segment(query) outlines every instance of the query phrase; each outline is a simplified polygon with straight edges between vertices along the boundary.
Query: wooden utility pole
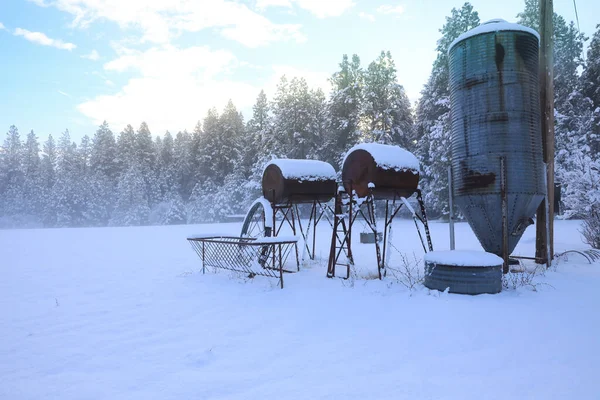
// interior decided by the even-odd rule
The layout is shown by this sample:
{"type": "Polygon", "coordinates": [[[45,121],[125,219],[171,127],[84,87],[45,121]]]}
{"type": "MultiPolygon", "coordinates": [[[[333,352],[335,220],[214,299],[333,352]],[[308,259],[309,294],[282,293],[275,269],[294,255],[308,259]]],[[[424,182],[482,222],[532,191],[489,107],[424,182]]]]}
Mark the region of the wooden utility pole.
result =
{"type": "Polygon", "coordinates": [[[547,166],[546,179],[547,195],[545,199],[540,205],[537,211],[536,236],[536,258],[543,260],[545,264],[550,265],[554,254],[553,243],[554,199],[554,96],[553,73],[553,0],[540,0],[540,68],[539,72],[540,82],[541,117],[541,128],[543,152],[543,159],[547,166]]]}

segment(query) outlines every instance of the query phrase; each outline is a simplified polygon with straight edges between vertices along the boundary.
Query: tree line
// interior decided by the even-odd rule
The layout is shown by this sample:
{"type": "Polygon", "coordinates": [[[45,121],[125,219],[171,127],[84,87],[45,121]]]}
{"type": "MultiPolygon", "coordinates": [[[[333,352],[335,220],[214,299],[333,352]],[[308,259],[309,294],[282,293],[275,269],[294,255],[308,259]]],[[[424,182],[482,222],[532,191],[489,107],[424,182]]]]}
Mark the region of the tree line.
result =
{"type": "MultiPolygon", "coordinates": [[[[422,188],[431,213],[441,216],[448,214],[447,169],[450,162],[450,113],[448,79],[448,46],[457,36],[480,24],[478,14],[468,2],[460,8],[452,9],[443,26],[431,74],[416,105],[412,106],[398,78],[394,60],[389,52],[383,52],[364,68],[358,55],[343,56],[338,69],[330,78],[332,90],[327,96],[321,89],[310,88],[303,78],[282,77],[271,100],[262,90],[258,95],[251,118],[246,122],[231,100],[221,112],[211,108],[193,130],[153,137],[147,124],[143,122],[136,131],[130,124],[116,135],[105,121],[91,137],[84,136],[79,144],[73,142],[67,129],[56,140],[51,134],[41,146],[33,130],[22,139],[16,126],[10,127],[0,151],[0,227],[41,227],[120,226],[154,224],[174,224],[221,221],[233,214],[243,214],[251,202],[259,196],[263,164],[273,157],[321,159],[330,163],[339,170],[344,153],[357,142],[371,141],[399,145],[415,153],[422,162],[422,188]]],[[[583,217],[600,203],[600,24],[593,36],[585,59],[583,50],[586,37],[560,16],[554,14],[555,39],[556,177],[563,185],[563,201],[568,217],[583,217]]],[[[527,0],[523,12],[518,14],[518,22],[536,29],[540,27],[537,0],[527,0]]]]}

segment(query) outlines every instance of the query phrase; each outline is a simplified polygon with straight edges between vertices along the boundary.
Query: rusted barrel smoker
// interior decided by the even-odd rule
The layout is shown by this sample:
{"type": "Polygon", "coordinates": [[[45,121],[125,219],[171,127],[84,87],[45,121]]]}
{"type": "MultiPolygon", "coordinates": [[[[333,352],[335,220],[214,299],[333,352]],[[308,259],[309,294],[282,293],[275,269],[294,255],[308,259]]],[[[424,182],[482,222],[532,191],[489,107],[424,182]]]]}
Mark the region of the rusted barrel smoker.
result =
{"type": "Polygon", "coordinates": [[[334,168],[328,163],[322,161],[312,160],[284,159],[276,159],[269,162],[264,169],[262,181],[263,196],[270,202],[274,204],[292,204],[313,203],[314,201],[327,202],[336,195],[336,174],[334,168]]]}
{"type": "Polygon", "coordinates": [[[400,147],[375,143],[364,143],[355,146],[347,152],[342,169],[342,181],[345,189],[348,193],[355,192],[358,197],[363,198],[372,193],[374,199],[392,199],[402,197],[409,198],[418,188],[420,166],[416,157],[408,151],[400,147]]]}

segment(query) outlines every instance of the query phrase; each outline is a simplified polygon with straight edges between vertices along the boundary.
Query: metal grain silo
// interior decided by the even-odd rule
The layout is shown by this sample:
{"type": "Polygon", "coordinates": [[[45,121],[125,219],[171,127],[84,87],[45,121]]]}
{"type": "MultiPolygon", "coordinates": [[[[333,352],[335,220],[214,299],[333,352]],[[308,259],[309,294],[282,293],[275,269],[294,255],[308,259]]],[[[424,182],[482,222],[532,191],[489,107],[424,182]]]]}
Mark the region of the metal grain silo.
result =
{"type": "Polygon", "coordinates": [[[508,253],[512,252],[545,195],[545,169],[542,155],[538,69],[539,36],[533,29],[501,20],[492,20],[462,35],[453,42],[449,49],[449,79],[451,103],[453,196],[485,250],[502,256],[502,189],[501,159],[504,158],[508,208],[508,253]]]}

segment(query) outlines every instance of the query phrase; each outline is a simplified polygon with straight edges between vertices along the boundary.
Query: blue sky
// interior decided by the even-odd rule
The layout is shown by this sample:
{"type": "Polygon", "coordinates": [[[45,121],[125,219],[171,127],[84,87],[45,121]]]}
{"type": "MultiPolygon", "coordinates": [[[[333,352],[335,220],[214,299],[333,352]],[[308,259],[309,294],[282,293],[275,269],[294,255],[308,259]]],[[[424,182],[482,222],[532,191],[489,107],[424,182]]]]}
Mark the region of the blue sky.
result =
{"type": "MultiPolygon", "coordinates": [[[[15,123],[24,136],[32,128],[42,141],[50,134],[57,136],[67,128],[76,141],[84,135],[93,135],[98,124],[106,119],[116,134],[128,123],[137,128],[142,121],[147,121],[154,136],[185,129],[191,130],[211,106],[221,108],[230,97],[248,119],[252,106],[261,88],[271,95],[281,75],[305,77],[311,86],[328,90],[327,78],[335,71],[343,54],[359,54],[365,67],[383,50],[390,50],[396,62],[399,82],[403,84],[411,100],[415,101],[430,72],[439,31],[451,9],[463,5],[461,0],[408,0],[402,1],[326,0],[0,0],[0,78],[0,133],[15,123]]],[[[513,22],[523,7],[523,0],[473,0],[482,21],[499,17],[513,22]]],[[[590,37],[600,20],[600,3],[596,0],[577,0],[581,30],[590,37]]],[[[575,20],[573,0],[554,0],[555,10],[569,20],[575,20]]]]}

